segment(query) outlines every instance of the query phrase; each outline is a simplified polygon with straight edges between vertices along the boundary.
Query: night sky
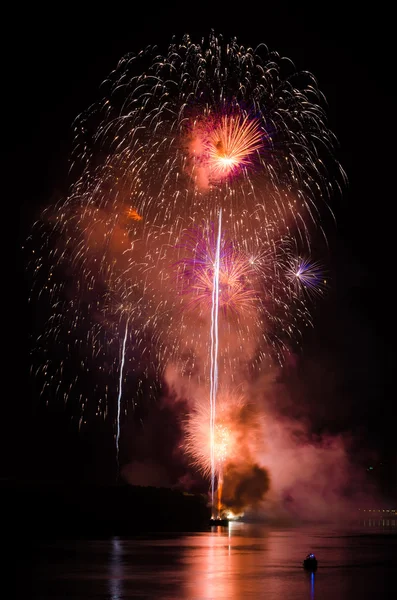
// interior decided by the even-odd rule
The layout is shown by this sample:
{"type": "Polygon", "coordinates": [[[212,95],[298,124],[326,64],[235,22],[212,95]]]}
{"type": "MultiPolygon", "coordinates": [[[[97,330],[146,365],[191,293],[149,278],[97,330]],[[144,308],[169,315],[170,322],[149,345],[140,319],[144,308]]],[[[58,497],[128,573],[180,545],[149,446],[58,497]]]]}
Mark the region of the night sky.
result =
{"type": "MultiPolygon", "coordinates": [[[[11,371],[3,370],[3,418],[1,476],[24,479],[91,478],[99,480],[111,479],[114,468],[113,442],[105,426],[80,435],[60,407],[41,407],[29,376],[29,336],[35,316],[26,304],[30,285],[20,248],[40,210],[66,190],[69,153],[71,149],[71,125],[74,117],[98,98],[98,86],[123,54],[153,43],[165,49],[173,34],[189,33],[194,40],[207,35],[212,27],[226,36],[235,35],[243,45],[254,46],[261,42],[293,60],[297,68],[313,72],[328,102],[329,125],[339,139],[338,157],[350,179],[342,198],[335,197],[332,205],[337,221],[325,223],[329,242],[329,255],[324,257],[330,273],[331,291],[314,312],[315,328],[304,337],[299,372],[291,386],[297,415],[309,414],[314,432],[351,431],[356,440],[355,453],[364,455],[374,453],[377,462],[386,462],[387,480],[396,471],[395,368],[395,298],[394,294],[395,222],[395,94],[391,15],[375,5],[376,13],[345,14],[343,6],[318,4],[316,10],[302,7],[291,9],[284,3],[278,8],[258,2],[215,11],[199,3],[186,5],[182,11],[148,8],[146,13],[110,9],[109,13],[82,16],[79,12],[56,16],[35,11],[30,15],[10,17],[11,39],[5,58],[12,68],[5,95],[11,106],[2,114],[11,139],[3,146],[7,195],[2,200],[15,210],[15,236],[12,224],[3,223],[16,251],[15,291],[4,285],[5,309],[2,317],[8,322],[8,304],[15,315],[11,332],[11,371]],[[6,381],[12,371],[14,382],[6,381]]],[[[7,352],[10,341],[3,339],[7,352]]]]}

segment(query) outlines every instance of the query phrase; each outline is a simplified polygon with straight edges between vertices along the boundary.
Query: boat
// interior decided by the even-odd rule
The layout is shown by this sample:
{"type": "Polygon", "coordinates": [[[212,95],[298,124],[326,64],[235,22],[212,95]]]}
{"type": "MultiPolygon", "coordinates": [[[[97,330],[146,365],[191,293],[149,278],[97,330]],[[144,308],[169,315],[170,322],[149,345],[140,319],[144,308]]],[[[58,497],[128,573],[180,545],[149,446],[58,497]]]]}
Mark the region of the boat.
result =
{"type": "Polygon", "coordinates": [[[313,571],[317,569],[318,563],[316,558],[314,554],[313,553],[309,553],[304,560],[303,563],[304,568],[308,570],[313,571]]]}

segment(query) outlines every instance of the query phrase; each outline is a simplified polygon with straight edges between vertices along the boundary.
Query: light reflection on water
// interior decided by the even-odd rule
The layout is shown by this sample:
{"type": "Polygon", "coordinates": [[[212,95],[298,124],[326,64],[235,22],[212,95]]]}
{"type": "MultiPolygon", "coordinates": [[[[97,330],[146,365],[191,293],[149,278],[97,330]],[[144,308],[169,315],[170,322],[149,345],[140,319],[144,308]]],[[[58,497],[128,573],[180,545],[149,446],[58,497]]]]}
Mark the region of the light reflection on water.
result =
{"type": "Polygon", "coordinates": [[[219,527],[203,533],[148,536],[131,539],[114,538],[107,540],[74,540],[38,543],[34,549],[34,560],[28,589],[24,592],[23,599],[38,598],[42,600],[57,598],[120,600],[129,598],[184,599],[230,599],[255,598],[301,600],[389,599],[397,596],[396,578],[397,566],[397,535],[395,529],[387,532],[367,529],[343,531],[332,528],[275,528],[233,522],[228,529],[219,527]],[[309,551],[314,551],[319,561],[319,568],[315,574],[305,572],[302,566],[303,559],[309,551]]]}
{"type": "Polygon", "coordinates": [[[311,600],[314,600],[315,596],[315,573],[313,572],[311,573],[310,574],[310,582],[311,580],[310,591],[311,591],[310,596],[311,600]]]}
{"type": "Polygon", "coordinates": [[[123,564],[123,542],[118,537],[114,537],[111,541],[111,557],[109,561],[109,591],[111,600],[123,600],[123,579],[124,575],[123,564]]]}

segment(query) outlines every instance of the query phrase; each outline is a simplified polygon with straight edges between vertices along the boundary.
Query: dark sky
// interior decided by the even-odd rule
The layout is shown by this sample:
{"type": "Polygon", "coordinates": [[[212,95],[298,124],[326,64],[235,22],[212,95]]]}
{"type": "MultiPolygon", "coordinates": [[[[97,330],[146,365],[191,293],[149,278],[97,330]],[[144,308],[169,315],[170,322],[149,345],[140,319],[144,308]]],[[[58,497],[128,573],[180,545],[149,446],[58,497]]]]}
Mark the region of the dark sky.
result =
{"type": "Polygon", "coordinates": [[[191,2],[176,9],[117,10],[117,3],[109,3],[104,13],[98,7],[86,16],[68,6],[68,13],[50,14],[35,8],[30,14],[8,16],[10,42],[3,59],[11,69],[5,96],[10,105],[3,113],[5,129],[11,133],[5,149],[7,202],[15,209],[17,235],[7,232],[16,246],[17,264],[14,289],[19,291],[9,299],[17,325],[12,331],[11,369],[16,375],[13,385],[5,383],[2,476],[49,477],[71,471],[79,464],[80,473],[111,471],[109,460],[112,444],[106,431],[80,437],[62,414],[52,409],[38,409],[29,378],[28,336],[34,316],[27,307],[28,282],[19,250],[40,207],[47,205],[56,192],[65,190],[71,139],[71,124],[76,115],[97,99],[98,86],[123,54],[154,42],[165,49],[173,34],[190,33],[193,38],[208,34],[212,27],[226,36],[235,34],[244,46],[254,46],[261,42],[291,58],[298,68],[314,72],[327,99],[330,125],[339,138],[338,157],[348,175],[349,185],[342,198],[333,203],[337,224],[328,226],[332,291],[315,314],[316,328],[305,338],[299,382],[294,383],[296,397],[310,414],[316,430],[352,430],[360,441],[360,448],[373,448],[391,465],[396,460],[395,409],[394,263],[395,213],[395,106],[392,17],[380,2],[373,5],[372,12],[345,12],[345,5],[317,3],[316,10],[298,2],[293,9],[285,3],[223,3],[219,9],[191,2]]]}

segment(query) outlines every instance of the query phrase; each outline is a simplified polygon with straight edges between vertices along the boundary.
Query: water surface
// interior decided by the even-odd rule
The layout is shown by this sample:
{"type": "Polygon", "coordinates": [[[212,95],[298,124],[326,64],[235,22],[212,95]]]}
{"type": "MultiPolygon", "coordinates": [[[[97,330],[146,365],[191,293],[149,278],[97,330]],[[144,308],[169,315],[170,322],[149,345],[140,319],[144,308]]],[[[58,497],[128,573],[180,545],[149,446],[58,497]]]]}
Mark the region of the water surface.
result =
{"type": "Polygon", "coordinates": [[[380,600],[397,598],[397,533],[395,528],[360,528],[316,527],[276,528],[268,526],[239,523],[231,523],[229,528],[215,528],[205,533],[153,535],[131,539],[113,538],[106,540],[65,540],[35,542],[21,552],[19,586],[19,598],[47,600],[59,598],[117,600],[133,598],[180,599],[226,599],[261,598],[268,600],[353,600],[380,600]],[[303,558],[310,551],[315,551],[320,566],[314,575],[305,572],[301,566],[303,558]]]}

